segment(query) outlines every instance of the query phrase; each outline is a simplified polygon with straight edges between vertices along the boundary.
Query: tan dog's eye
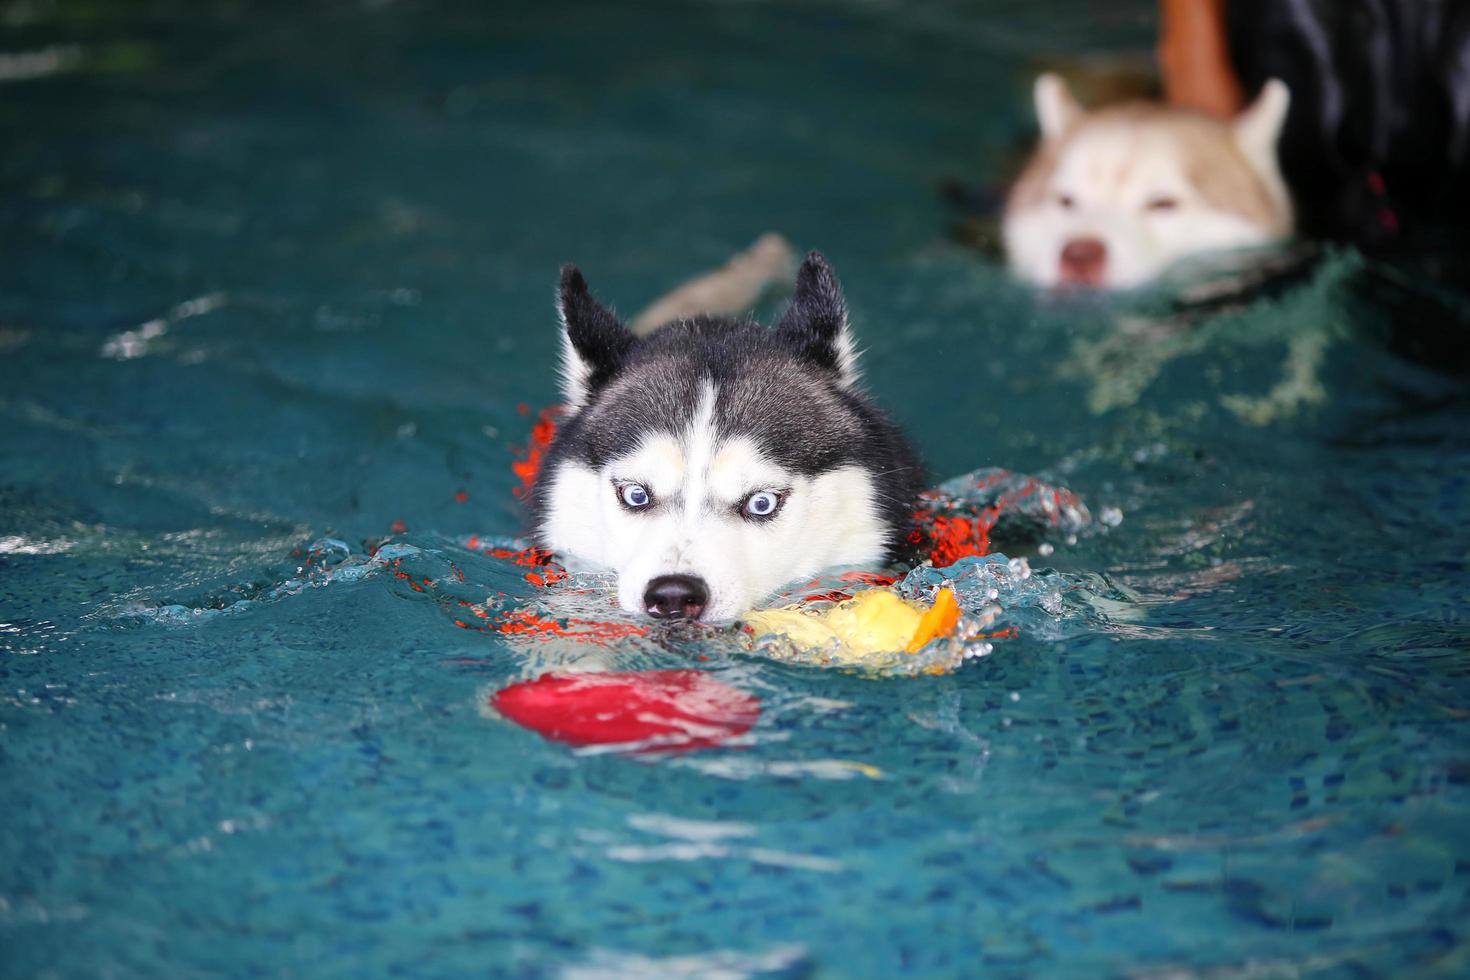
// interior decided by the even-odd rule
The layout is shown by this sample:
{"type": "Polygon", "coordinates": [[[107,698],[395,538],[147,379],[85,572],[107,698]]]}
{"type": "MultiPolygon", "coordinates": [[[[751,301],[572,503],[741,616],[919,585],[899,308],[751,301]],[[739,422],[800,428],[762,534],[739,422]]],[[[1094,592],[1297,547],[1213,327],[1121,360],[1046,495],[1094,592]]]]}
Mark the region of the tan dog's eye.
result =
{"type": "Polygon", "coordinates": [[[1158,212],[1172,211],[1177,208],[1179,203],[1176,198],[1167,196],[1152,197],[1146,205],[1147,210],[1158,212]]]}

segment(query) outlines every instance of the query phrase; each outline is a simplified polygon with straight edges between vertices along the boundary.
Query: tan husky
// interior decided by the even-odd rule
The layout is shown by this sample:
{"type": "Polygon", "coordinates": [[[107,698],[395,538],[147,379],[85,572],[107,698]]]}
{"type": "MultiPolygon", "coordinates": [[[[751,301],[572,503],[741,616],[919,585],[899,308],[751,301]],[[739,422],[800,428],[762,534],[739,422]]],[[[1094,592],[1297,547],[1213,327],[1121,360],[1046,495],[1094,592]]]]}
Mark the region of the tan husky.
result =
{"type": "Polygon", "coordinates": [[[1257,247],[1288,238],[1293,230],[1292,206],[1277,163],[1276,147],[1289,103],[1289,92],[1280,81],[1269,81],[1255,101],[1232,121],[1152,103],[1134,102],[1085,112],[1058,77],[1047,74],[1035,82],[1034,95],[1043,141],[1010,193],[1005,210],[1003,232],[1010,267],[1016,275],[1041,286],[1083,286],[1122,290],[1147,283],[1180,259],[1204,253],[1257,247]]]}

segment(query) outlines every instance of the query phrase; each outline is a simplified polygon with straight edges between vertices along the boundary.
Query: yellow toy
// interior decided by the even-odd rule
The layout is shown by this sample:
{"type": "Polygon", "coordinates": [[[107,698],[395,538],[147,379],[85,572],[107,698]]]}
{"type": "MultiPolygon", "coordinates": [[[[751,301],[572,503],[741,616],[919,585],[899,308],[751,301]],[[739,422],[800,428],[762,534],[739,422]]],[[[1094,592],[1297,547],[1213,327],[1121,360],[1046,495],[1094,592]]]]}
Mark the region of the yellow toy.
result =
{"type": "Polygon", "coordinates": [[[907,600],[887,588],[872,588],[817,612],[798,605],[758,611],[746,615],[743,620],[757,637],[775,635],[784,636],[794,647],[822,651],[836,661],[862,665],[876,654],[899,651],[916,655],[930,640],[954,633],[960,617],[960,609],[954,591],[946,587],[939,590],[931,607],[907,600]]]}

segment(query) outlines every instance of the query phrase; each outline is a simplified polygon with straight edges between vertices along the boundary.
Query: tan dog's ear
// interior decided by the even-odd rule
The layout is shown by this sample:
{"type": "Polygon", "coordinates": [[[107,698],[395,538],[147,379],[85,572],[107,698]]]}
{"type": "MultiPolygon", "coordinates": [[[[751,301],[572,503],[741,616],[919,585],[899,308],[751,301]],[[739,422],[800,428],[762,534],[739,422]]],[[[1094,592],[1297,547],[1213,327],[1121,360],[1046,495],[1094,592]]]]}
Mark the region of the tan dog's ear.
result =
{"type": "Polygon", "coordinates": [[[1071,94],[1066,84],[1058,75],[1047,73],[1037,77],[1033,91],[1034,105],[1044,139],[1051,140],[1059,138],[1086,113],[1071,94]]]}
{"type": "Polygon", "coordinates": [[[1276,147],[1290,106],[1290,92],[1286,85],[1278,79],[1270,79],[1264,86],[1256,99],[1239,114],[1232,123],[1235,142],[1242,152],[1257,170],[1273,174],[1277,167],[1276,147]]]}

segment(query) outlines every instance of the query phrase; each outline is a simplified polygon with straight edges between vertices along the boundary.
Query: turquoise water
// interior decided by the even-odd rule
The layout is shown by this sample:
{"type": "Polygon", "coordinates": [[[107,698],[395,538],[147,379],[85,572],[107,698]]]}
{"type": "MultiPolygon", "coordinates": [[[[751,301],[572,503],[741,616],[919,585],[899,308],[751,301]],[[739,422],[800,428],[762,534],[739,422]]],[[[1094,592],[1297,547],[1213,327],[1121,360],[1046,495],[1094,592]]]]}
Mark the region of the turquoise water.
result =
{"type": "Polygon", "coordinates": [[[469,13],[446,3],[322,3],[310,5],[14,3],[0,7],[0,52],[33,55],[0,76],[0,973],[10,976],[302,975],[1209,976],[1456,976],[1470,972],[1469,400],[1461,381],[1386,348],[1376,265],[1336,252],[1268,296],[1181,316],[1163,300],[1060,304],[1012,285],[992,260],[951,243],[937,185],[953,177],[997,187],[1026,128],[1026,79],[1038,55],[1146,48],[1151,4],[997,3],[526,5],[469,13]],[[937,477],[998,465],[1067,485],[1110,521],[1027,549],[1037,579],[1066,596],[1063,609],[1011,609],[1021,634],[942,677],[880,678],[741,654],[724,638],[628,644],[607,654],[618,667],[698,665],[762,699],[762,718],[740,747],[661,758],[577,753],[486,714],[486,693],[539,670],[545,649],[454,626],[464,607],[500,592],[530,601],[522,570],[467,546],[524,530],[510,465],[537,408],[555,399],[552,288],[559,263],[577,260],[601,295],[627,313],[772,228],[828,254],[844,280],[873,388],[916,439],[937,477]]]}

